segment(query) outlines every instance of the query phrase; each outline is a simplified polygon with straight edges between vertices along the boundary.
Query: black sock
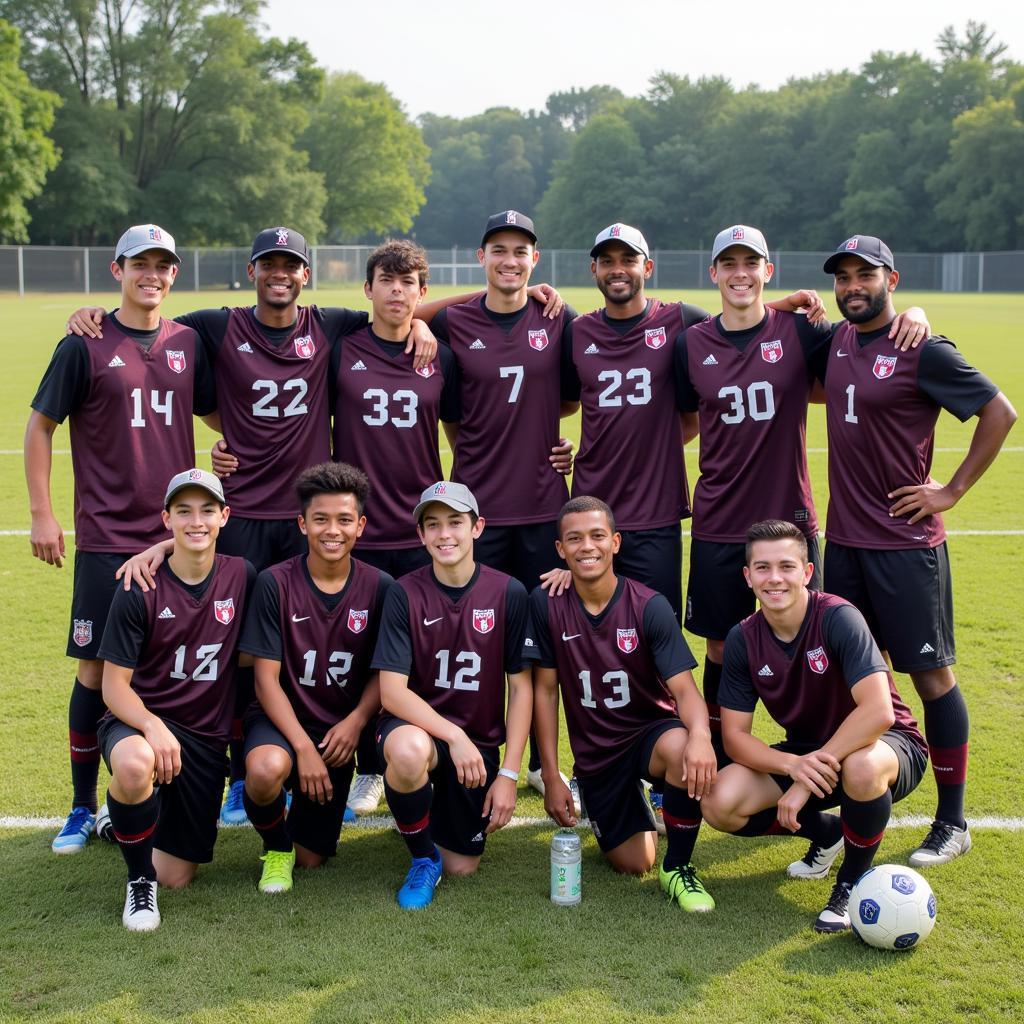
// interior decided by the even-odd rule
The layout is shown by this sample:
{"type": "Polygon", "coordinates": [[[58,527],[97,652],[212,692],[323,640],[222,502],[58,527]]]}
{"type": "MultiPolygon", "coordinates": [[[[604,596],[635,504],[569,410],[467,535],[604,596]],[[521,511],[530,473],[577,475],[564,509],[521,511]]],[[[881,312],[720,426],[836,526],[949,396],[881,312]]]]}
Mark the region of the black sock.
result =
{"type": "Polygon", "coordinates": [[[730,834],[739,836],[750,837],[773,835],[787,835],[788,831],[781,826],[777,819],[777,811],[774,806],[755,813],[749,817],[747,823],[730,834]]]}
{"type": "Polygon", "coordinates": [[[837,881],[851,885],[869,868],[882,839],[891,814],[892,802],[891,790],[886,789],[882,796],[866,801],[855,801],[844,792],[841,799],[840,810],[844,840],[844,861],[837,874],[837,881]]]}
{"type": "Polygon", "coordinates": [[[968,710],[960,688],[956,686],[936,700],[923,701],[925,732],[938,793],[936,818],[961,828],[965,827],[964,808],[964,795],[968,760],[969,718],[968,710]]]}
{"type": "Polygon", "coordinates": [[[826,812],[810,808],[805,805],[797,815],[797,821],[801,828],[795,835],[806,839],[822,847],[830,847],[839,841],[842,836],[842,826],[840,817],[834,813],[826,812]]]}
{"type": "Polygon", "coordinates": [[[68,715],[71,774],[73,789],[73,807],[84,806],[94,813],[97,809],[97,785],[100,757],[100,752],[97,734],[98,724],[106,710],[101,691],[88,689],[76,677],[70,698],[68,715]]]}
{"type": "Polygon", "coordinates": [[[252,800],[247,790],[243,790],[243,803],[250,822],[261,836],[265,850],[270,851],[290,852],[294,847],[288,833],[286,822],[286,798],[283,788],[269,804],[261,805],[252,800]]]}
{"type": "Polygon", "coordinates": [[[721,709],[718,703],[718,696],[722,674],[722,665],[705,656],[702,680],[703,695],[708,708],[712,742],[716,755],[719,771],[732,761],[725,752],[721,728],[721,709]]]}
{"type": "Polygon", "coordinates": [[[686,790],[665,782],[663,786],[663,817],[666,828],[667,848],[663,864],[664,870],[668,871],[685,866],[690,862],[701,824],[702,816],[700,802],[689,796],[686,790]]]}
{"type": "Polygon", "coordinates": [[[413,857],[430,857],[436,860],[435,849],[430,830],[430,811],[433,794],[433,786],[429,781],[421,788],[409,793],[398,792],[389,785],[385,776],[384,788],[387,802],[395,818],[396,825],[413,857]]]}
{"type": "Polygon", "coordinates": [[[529,753],[528,770],[532,772],[540,770],[541,764],[539,749],[534,731],[531,729],[529,736],[529,753]]]}
{"type": "Polygon", "coordinates": [[[108,789],[106,799],[112,827],[128,869],[129,881],[145,878],[155,882],[156,874],[152,857],[154,845],[154,836],[159,816],[159,799],[157,789],[139,804],[124,804],[112,797],[108,789]]]}

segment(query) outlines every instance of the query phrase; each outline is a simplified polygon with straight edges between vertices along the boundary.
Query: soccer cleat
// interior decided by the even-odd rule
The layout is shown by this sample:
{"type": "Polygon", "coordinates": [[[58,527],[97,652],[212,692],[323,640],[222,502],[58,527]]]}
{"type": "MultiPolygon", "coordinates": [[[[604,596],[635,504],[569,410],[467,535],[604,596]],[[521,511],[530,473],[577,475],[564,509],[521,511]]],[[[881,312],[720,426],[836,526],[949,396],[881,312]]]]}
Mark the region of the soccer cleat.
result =
{"type": "Polygon", "coordinates": [[[383,776],[375,774],[360,774],[355,776],[350,789],[347,801],[347,807],[356,815],[368,815],[374,813],[380,805],[384,795],[383,776]]]}
{"type": "Polygon", "coordinates": [[[436,860],[430,857],[413,858],[411,867],[402,886],[397,895],[397,903],[404,909],[423,909],[432,902],[435,889],[439,883],[442,872],[442,862],[435,846],[434,852],[436,860]]]}
{"type": "Polygon", "coordinates": [[[851,926],[848,908],[850,894],[852,887],[849,883],[837,882],[833,887],[825,907],[818,916],[814,924],[814,930],[821,933],[833,933],[849,930],[851,926]]]}
{"type": "Polygon", "coordinates": [[[656,830],[658,834],[664,836],[666,832],[663,813],[663,794],[652,789],[648,793],[648,799],[656,830]]]}
{"type": "Polygon", "coordinates": [[[95,827],[95,834],[101,839],[106,842],[116,844],[117,842],[110,819],[107,805],[105,802],[99,809],[96,816],[95,827]]]}
{"type": "Polygon", "coordinates": [[[833,846],[824,847],[812,842],[806,854],[802,859],[792,862],[787,869],[787,874],[790,878],[815,880],[827,877],[834,862],[845,846],[842,834],[833,846]]]}
{"type": "Polygon", "coordinates": [[[575,776],[568,782],[573,801],[574,811],[578,819],[583,819],[584,813],[581,795],[578,782],[575,776]]]}
{"type": "Polygon", "coordinates": [[[79,852],[84,848],[96,825],[96,817],[86,806],[73,807],[60,831],[52,842],[51,847],[54,853],[61,854],[71,854],[79,852]]]}
{"type": "Polygon", "coordinates": [[[666,871],[663,866],[659,872],[661,888],[668,895],[670,902],[677,902],[682,909],[691,912],[709,912],[715,909],[715,902],[697,876],[694,868],[690,863],[681,867],[666,871]]]}
{"type": "Polygon", "coordinates": [[[350,824],[357,821],[357,816],[351,808],[346,805],[343,814],[343,824],[350,824]]]}
{"type": "MultiPolygon", "coordinates": [[[[526,776],[527,784],[543,797],[545,794],[545,786],[542,775],[542,770],[540,768],[528,770],[526,776]]],[[[560,771],[559,775],[562,781],[573,790],[573,795],[576,802],[577,814],[579,808],[578,797],[578,793],[575,787],[575,780],[570,781],[568,777],[560,771]]]]}
{"type": "Polygon", "coordinates": [[[259,891],[266,894],[273,894],[290,891],[293,885],[293,872],[295,861],[295,850],[285,852],[273,850],[266,851],[260,858],[263,863],[263,868],[258,887],[259,891]]]}
{"type": "Polygon", "coordinates": [[[157,903],[157,881],[141,878],[128,882],[125,903],[122,918],[123,925],[129,930],[137,932],[153,931],[159,926],[161,919],[157,903]]]}
{"type": "Polygon", "coordinates": [[[944,821],[934,820],[927,835],[919,847],[912,852],[908,859],[909,865],[916,868],[924,868],[946,863],[969,851],[973,845],[967,825],[962,829],[944,821]]]}
{"type": "Polygon", "coordinates": [[[249,820],[243,803],[244,780],[237,780],[230,783],[227,794],[222,807],[220,817],[220,823],[224,825],[246,825],[249,820]]]}

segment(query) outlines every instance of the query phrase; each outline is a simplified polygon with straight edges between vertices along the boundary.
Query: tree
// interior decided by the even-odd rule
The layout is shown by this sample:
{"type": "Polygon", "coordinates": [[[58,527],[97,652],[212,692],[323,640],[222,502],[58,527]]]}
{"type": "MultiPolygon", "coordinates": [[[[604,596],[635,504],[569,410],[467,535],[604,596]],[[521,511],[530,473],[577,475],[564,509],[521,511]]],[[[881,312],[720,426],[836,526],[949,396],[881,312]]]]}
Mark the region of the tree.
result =
{"type": "Polygon", "coordinates": [[[623,93],[615,87],[604,85],[596,85],[588,88],[571,88],[570,90],[552,93],[546,101],[546,111],[558,121],[565,130],[578,133],[594,115],[600,112],[610,104],[625,98],[623,93]]]}
{"type": "Polygon", "coordinates": [[[34,87],[19,65],[20,39],[17,30],[4,21],[0,21],[0,135],[3,139],[4,152],[0,167],[0,239],[7,241],[27,241],[29,218],[26,202],[41,191],[46,174],[58,164],[60,154],[47,134],[54,122],[54,113],[59,101],[58,95],[34,87]]]}
{"type": "Polygon", "coordinates": [[[995,32],[989,30],[985,23],[968,20],[962,37],[957,35],[955,26],[951,25],[945,27],[937,38],[936,43],[939,51],[946,63],[976,59],[993,65],[1007,50],[1007,45],[996,42],[995,32]]]}

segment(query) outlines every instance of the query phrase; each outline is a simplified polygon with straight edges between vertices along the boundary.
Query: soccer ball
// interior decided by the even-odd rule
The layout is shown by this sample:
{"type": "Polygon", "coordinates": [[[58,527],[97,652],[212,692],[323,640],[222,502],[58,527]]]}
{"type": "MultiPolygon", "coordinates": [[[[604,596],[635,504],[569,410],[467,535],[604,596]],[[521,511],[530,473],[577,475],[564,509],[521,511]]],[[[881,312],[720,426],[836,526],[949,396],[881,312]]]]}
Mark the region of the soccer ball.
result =
{"type": "Polygon", "coordinates": [[[909,949],[925,939],[932,932],[936,917],[936,899],[928,882],[916,870],[900,865],[885,864],[873,867],[860,877],[851,891],[849,907],[852,930],[867,944],[880,949],[909,949]]]}

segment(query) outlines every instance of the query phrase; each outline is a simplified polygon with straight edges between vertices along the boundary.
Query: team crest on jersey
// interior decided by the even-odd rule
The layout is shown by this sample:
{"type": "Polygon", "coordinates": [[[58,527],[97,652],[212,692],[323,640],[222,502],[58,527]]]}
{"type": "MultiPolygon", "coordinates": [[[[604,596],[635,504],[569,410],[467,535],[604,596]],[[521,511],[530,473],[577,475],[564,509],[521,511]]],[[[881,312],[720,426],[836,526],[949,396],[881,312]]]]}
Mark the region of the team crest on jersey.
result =
{"type": "Polygon", "coordinates": [[[549,340],[545,328],[538,330],[530,330],[528,333],[528,339],[530,347],[537,351],[542,351],[549,345],[549,340]]]}
{"type": "Polygon", "coordinates": [[[72,637],[75,644],[80,647],[86,647],[92,642],[93,636],[93,624],[92,620],[84,620],[74,619],[72,637]]]}
{"type": "Polygon", "coordinates": [[[875,362],[872,372],[877,379],[882,380],[892,376],[895,370],[897,360],[897,356],[888,356],[878,355],[875,362]]]}
{"type": "Polygon", "coordinates": [[[774,364],[780,361],[783,356],[783,348],[781,338],[767,342],[762,342],[760,346],[762,359],[766,362],[774,364]]]}
{"type": "Polygon", "coordinates": [[[368,620],[368,610],[357,610],[349,608],[348,625],[349,630],[355,633],[361,633],[366,627],[368,620]]]}
{"type": "Polygon", "coordinates": [[[495,621],[494,609],[473,609],[473,628],[478,632],[482,634],[487,634],[493,630],[495,621]]]}
{"type": "Polygon", "coordinates": [[[636,628],[628,629],[616,629],[616,639],[617,647],[624,653],[630,653],[635,650],[638,644],[638,640],[636,628]]]}
{"type": "Polygon", "coordinates": [[[166,356],[168,365],[171,370],[178,374],[182,373],[186,368],[186,359],[184,351],[178,351],[166,350],[166,356]]]}
{"type": "Polygon", "coordinates": [[[307,335],[293,340],[294,350],[299,358],[308,359],[312,358],[316,351],[316,346],[311,336],[307,335]]]}
{"type": "Polygon", "coordinates": [[[829,662],[824,647],[820,646],[812,650],[807,651],[807,659],[810,667],[816,674],[823,674],[828,667],[829,662]]]}
{"type": "Polygon", "coordinates": [[[426,366],[414,370],[417,374],[425,379],[432,377],[435,372],[435,368],[433,363],[431,363],[426,366]]]}
{"type": "Polygon", "coordinates": [[[649,329],[645,330],[645,342],[648,347],[656,350],[662,348],[667,342],[666,328],[662,327],[654,329],[649,329]]]}
{"type": "Polygon", "coordinates": [[[224,625],[230,624],[234,617],[235,613],[235,608],[233,598],[229,598],[221,601],[214,601],[214,614],[217,621],[224,625]]]}

